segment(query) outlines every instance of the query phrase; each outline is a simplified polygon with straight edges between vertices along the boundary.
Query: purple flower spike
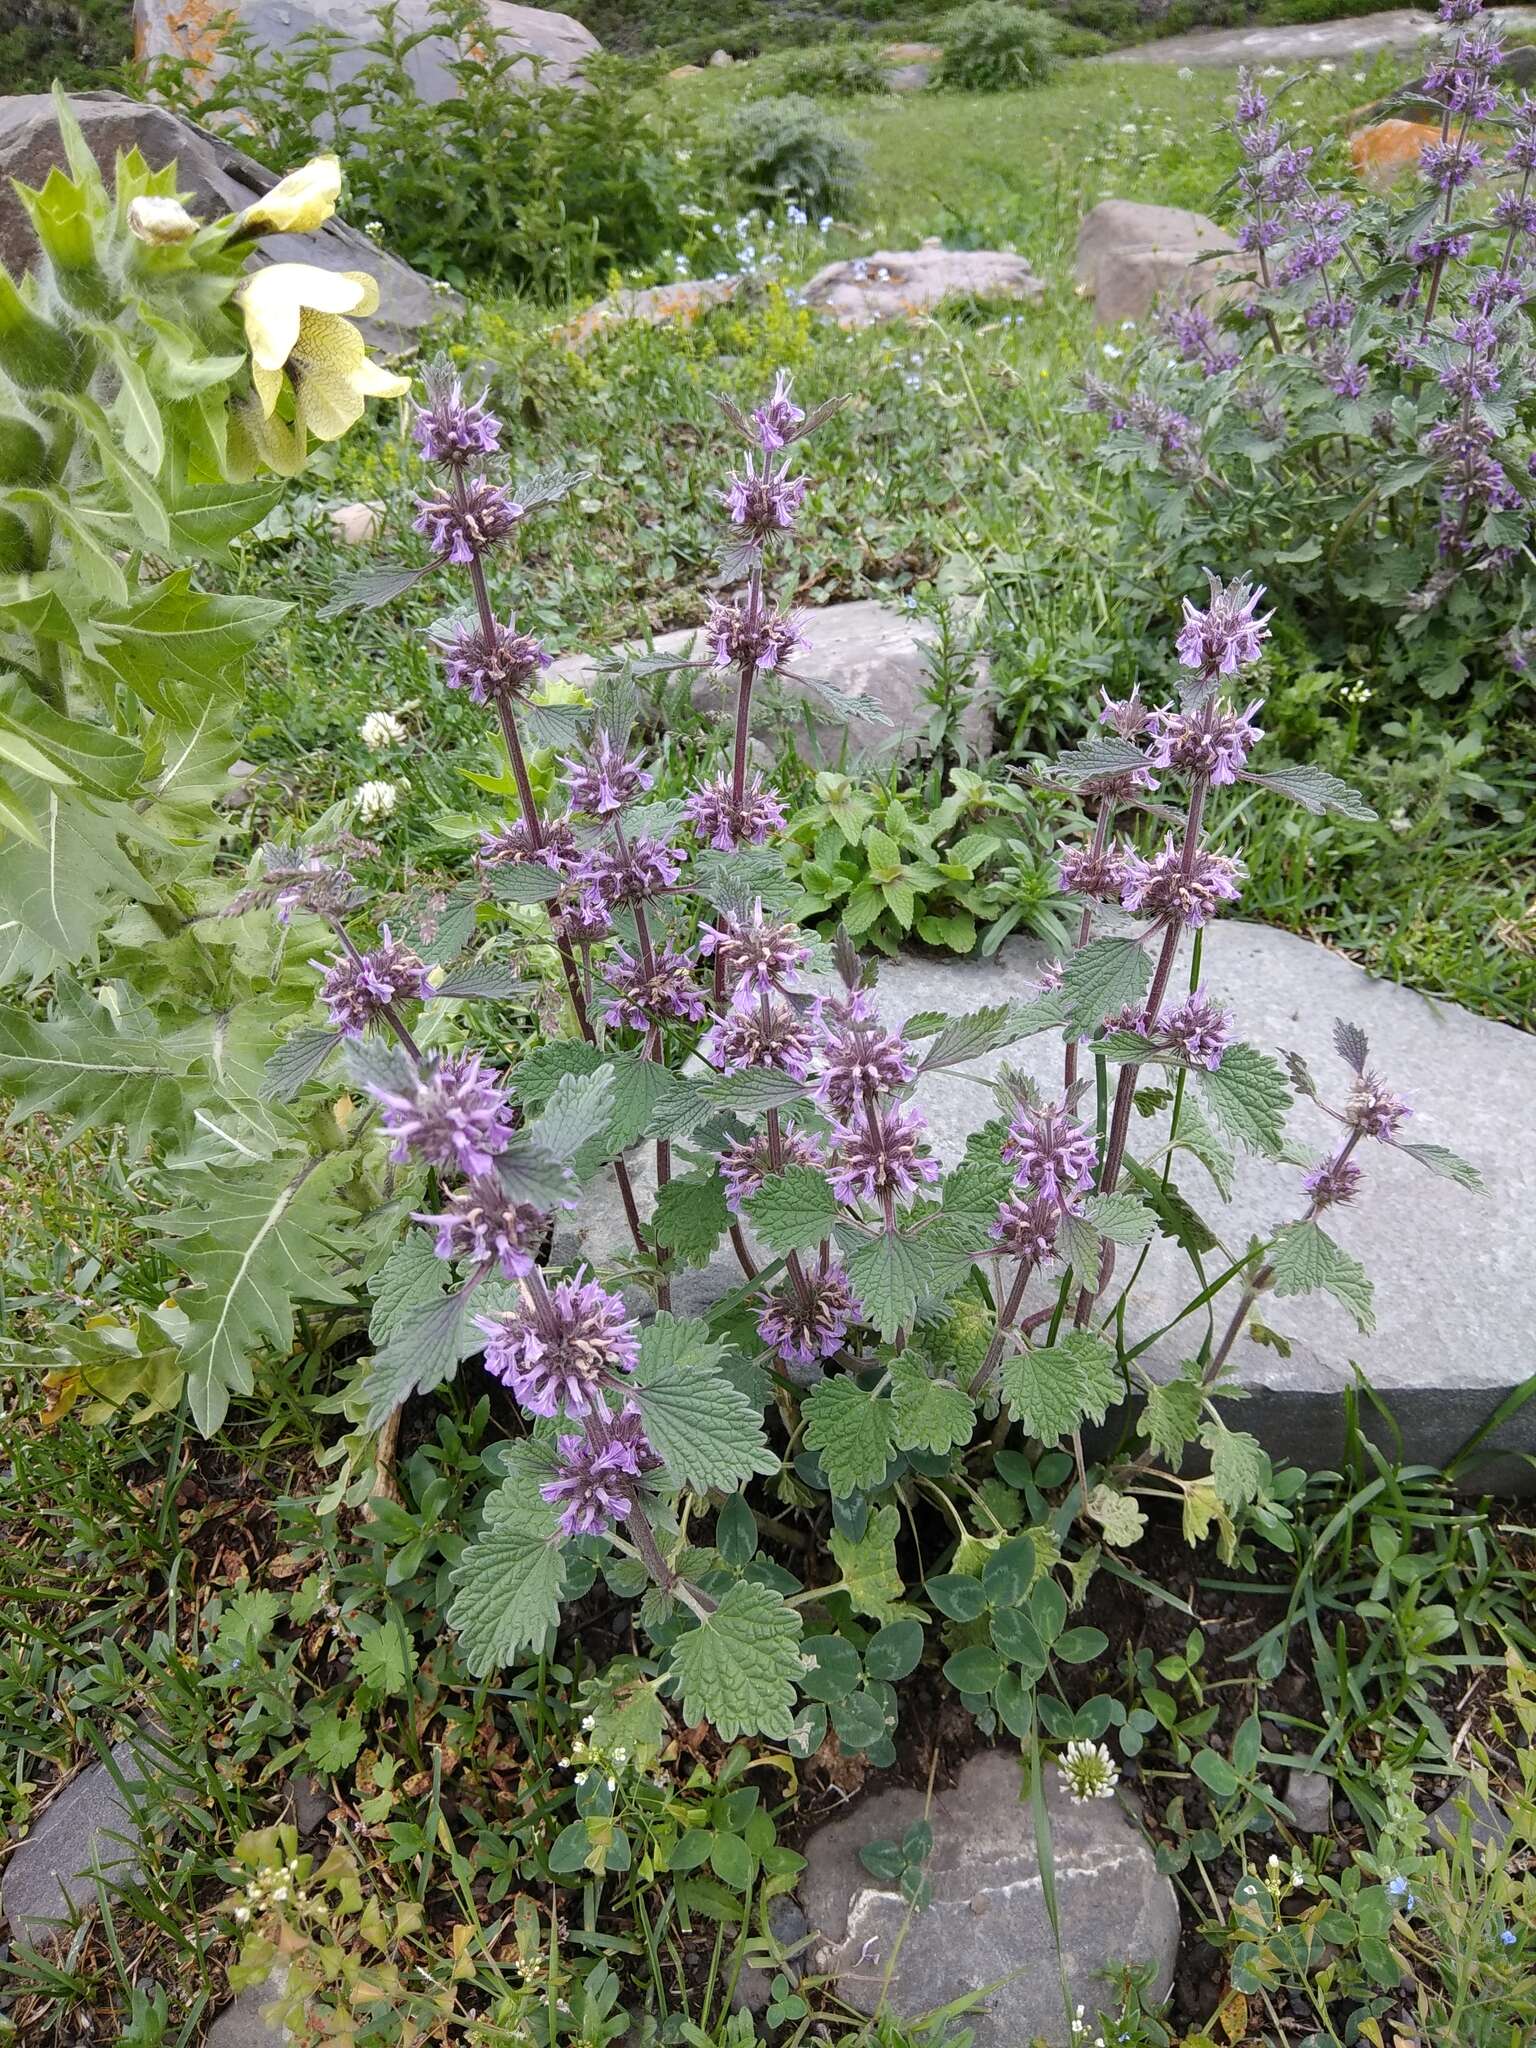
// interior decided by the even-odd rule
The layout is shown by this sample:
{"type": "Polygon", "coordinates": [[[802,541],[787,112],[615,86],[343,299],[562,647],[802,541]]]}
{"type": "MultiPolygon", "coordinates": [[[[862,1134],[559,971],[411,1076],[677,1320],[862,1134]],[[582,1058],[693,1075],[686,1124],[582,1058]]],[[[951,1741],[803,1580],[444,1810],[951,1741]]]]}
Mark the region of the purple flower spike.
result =
{"type": "Polygon", "coordinates": [[[1091,1188],[1097,1164],[1097,1147],[1093,1134],[1071,1119],[1061,1104],[1049,1104],[1022,1107],[1013,1119],[1002,1147],[1002,1158],[1013,1166],[1019,1187],[1029,1188],[1061,1211],[1074,1212],[1081,1196],[1091,1188]]]}
{"type": "Polygon", "coordinates": [[[567,773],[571,806],[577,812],[596,817],[609,817],[623,809],[639,794],[654,787],[654,777],[644,770],[638,757],[628,761],[606,731],[597,732],[581,760],[563,756],[561,763],[567,773]]]}
{"type": "Polygon", "coordinates": [[[793,615],[781,615],[762,603],[755,606],[745,601],[736,605],[713,600],[703,634],[713,668],[749,667],[768,673],[783,667],[796,650],[808,645],[793,615]]]}
{"type": "Polygon", "coordinates": [[[1469,139],[1430,143],[1421,151],[1419,162],[1422,176],[1434,189],[1449,194],[1471,181],[1483,169],[1483,156],[1479,145],[1469,139]]]}
{"type": "Polygon", "coordinates": [[[1332,1159],[1312,1169],[1304,1176],[1303,1186],[1310,1198],[1312,1211],[1316,1212],[1352,1201],[1364,1179],[1363,1170],[1350,1159],[1332,1159]]]}
{"type": "Polygon", "coordinates": [[[1119,847],[1110,846],[1096,854],[1091,847],[1063,850],[1058,861],[1058,880],[1062,892],[1104,902],[1119,901],[1125,871],[1125,855],[1119,847]]]}
{"type": "MultiPolygon", "coordinates": [[[[758,1192],[774,1171],[769,1136],[764,1132],[727,1146],[717,1159],[725,1187],[727,1207],[733,1215],[739,1214],[742,1205],[758,1192]]],[[[825,1156],[814,1136],[783,1128],[780,1139],[780,1171],[796,1166],[822,1167],[825,1156]]]]}
{"type": "Polygon", "coordinates": [[[479,621],[458,623],[448,639],[438,644],[444,665],[444,682],[447,689],[464,689],[475,704],[514,701],[525,697],[544,669],[550,666],[553,656],[532,636],[518,632],[512,622],[494,622],[489,636],[479,621]]]}
{"type": "Polygon", "coordinates": [[[862,1312],[843,1273],[836,1269],[806,1273],[803,1288],[790,1279],[771,1292],[758,1318],[758,1335],[782,1362],[792,1367],[811,1368],[834,1356],[844,1344],[850,1324],[862,1312]]]}
{"type": "Polygon", "coordinates": [[[618,947],[603,967],[603,978],[613,992],[605,1010],[605,1023],[611,1027],[644,1030],[669,1018],[701,1022],[705,1015],[705,1003],[691,976],[695,962],[690,955],[676,952],[669,943],[653,955],[653,972],[647,973],[644,963],[618,947]]]}
{"type": "Polygon", "coordinates": [[[1101,689],[1101,707],[1098,715],[1100,723],[1108,727],[1120,738],[1130,740],[1136,739],[1145,731],[1152,715],[1141,699],[1138,684],[1127,698],[1118,700],[1112,699],[1106,690],[1101,689]]]}
{"type": "Polygon", "coordinates": [[[434,367],[426,375],[428,401],[413,422],[413,434],[426,461],[461,469],[477,457],[498,453],[502,422],[486,408],[487,389],[478,401],[465,399],[461,380],[434,367]]]}
{"type": "Polygon", "coordinates": [[[645,1436],[639,1410],[627,1404],[620,1414],[603,1428],[604,1442],[582,1434],[561,1435],[557,1440],[556,1476],[539,1488],[544,1501],[562,1509],[559,1527],[565,1536],[603,1535],[625,1519],[638,1503],[643,1477],[662,1463],[645,1436]]]}
{"type": "Polygon", "coordinates": [[[440,490],[430,497],[418,499],[419,514],[413,523],[414,530],[423,535],[440,560],[465,567],[509,536],[524,516],[524,509],[503,486],[484,477],[465,478],[459,492],[440,490]]]}
{"type": "Polygon", "coordinates": [[[1009,1195],[1001,1206],[990,1233],[1002,1254],[1032,1265],[1046,1265],[1054,1259],[1062,1211],[1058,1205],[1045,1197],[1018,1191],[1009,1195]]]}
{"type": "Polygon", "coordinates": [[[1223,586],[1208,570],[1209,602],[1203,610],[1188,599],[1183,600],[1184,623],[1177,637],[1177,650],[1182,665],[1198,671],[1209,682],[1260,660],[1263,642],[1268,636],[1267,622],[1273,613],[1257,616],[1257,607],[1264,594],[1264,586],[1252,586],[1245,577],[1223,586]]]}
{"type": "Polygon", "coordinates": [[[760,544],[776,534],[790,529],[800,509],[808,487],[808,479],[804,477],[791,478],[777,474],[759,475],[749,468],[744,475],[732,475],[723,499],[731,522],[742,529],[749,540],[760,544]]]}
{"type": "Polygon", "coordinates": [[[1222,707],[1213,695],[1200,709],[1188,713],[1168,707],[1151,713],[1148,724],[1152,762],[1156,767],[1205,776],[1215,785],[1234,784],[1252,748],[1264,735],[1253,723],[1253,714],[1260,708],[1257,699],[1240,713],[1222,707]]]}
{"type": "Polygon", "coordinates": [[[578,945],[590,945],[606,937],[613,928],[612,915],[600,889],[591,883],[566,893],[548,906],[548,917],[556,935],[578,945]]]}
{"type": "Polygon", "coordinates": [[[434,994],[426,968],[410,949],[394,940],[387,925],[383,927],[381,945],[362,955],[342,954],[327,966],[320,993],[330,1012],[332,1026],[348,1037],[359,1037],[393,1004],[403,999],[427,1000],[434,994]]]}
{"type": "Polygon", "coordinates": [[[1165,1013],[1156,1026],[1157,1033],[1194,1065],[1213,1071],[1219,1068],[1226,1048],[1231,1041],[1230,1020],[1227,1011],[1208,997],[1203,988],[1198,988],[1176,1007],[1165,1013]]]}
{"type": "Polygon", "coordinates": [[[1202,849],[1197,852],[1186,875],[1183,854],[1168,835],[1162,850],[1149,861],[1134,854],[1128,856],[1121,900],[1124,909],[1146,915],[1165,927],[1176,925],[1199,928],[1213,918],[1220,903],[1238,900],[1243,869],[1235,859],[1202,849]]]}
{"type": "Polygon", "coordinates": [[[927,1152],[926,1122],[919,1112],[895,1104],[868,1108],[860,1121],[834,1127],[833,1135],[839,1154],[832,1165],[831,1184],[839,1202],[883,1202],[887,1196],[905,1203],[921,1185],[934,1183],[940,1176],[940,1163],[927,1152]]]}
{"type": "Polygon", "coordinates": [[[790,397],[791,374],[781,369],[776,375],[773,391],[766,403],[753,411],[751,418],[757,427],[759,444],[766,453],[773,453],[785,447],[793,436],[793,429],[805,420],[805,412],[793,403],[790,397]]]}
{"type": "Polygon", "coordinates": [[[578,885],[594,887],[605,904],[636,903],[664,894],[676,885],[687,855],[684,850],[642,834],[621,850],[599,846],[588,850],[573,874],[578,885]]]}
{"type": "Polygon", "coordinates": [[[761,775],[754,772],[744,788],[741,803],[734,802],[731,778],[726,774],[704,785],[685,799],[683,812],[700,840],[718,851],[733,851],[746,844],[761,845],[786,825],[786,813],[776,793],[763,788],[761,775]]]}
{"type": "Polygon", "coordinates": [[[497,827],[482,834],[477,863],[481,868],[536,863],[562,875],[573,872],[583,857],[573,828],[566,817],[543,819],[539,844],[535,846],[525,821],[505,821],[497,827]]]}
{"type": "Polygon", "coordinates": [[[824,1075],[817,1092],[819,1101],[841,1119],[849,1119],[878,1096],[910,1082],[916,1072],[917,1054],[912,1044],[883,1028],[868,996],[861,990],[847,996],[824,1005],[822,1021],[826,1034],[823,1047],[824,1075]]]}
{"type": "Polygon", "coordinates": [[[439,1214],[418,1214],[414,1219],[437,1230],[436,1255],[443,1260],[464,1260],[480,1266],[494,1259],[505,1279],[524,1279],[533,1269],[548,1232],[549,1214],[531,1204],[511,1200],[493,1177],[478,1177],[449,1195],[447,1209],[439,1214]]]}
{"type": "Polygon", "coordinates": [[[698,950],[706,956],[712,956],[721,970],[725,985],[736,996],[763,996],[797,987],[800,969],[809,957],[810,949],[795,925],[765,920],[761,900],[756,899],[750,917],[742,921],[725,916],[719,926],[701,925],[698,950]]]}
{"type": "Polygon", "coordinates": [[[632,1372],[638,1360],[638,1337],[622,1300],[583,1276],[584,1270],[539,1291],[532,1298],[494,1317],[476,1319],[478,1328],[486,1334],[485,1368],[510,1389],[530,1414],[548,1418],[564,1411],[574,1417],[608,1416],[606,1396],[620,1375],[632,1372]]]}
{"type": "Polygon", "coordinates": [[[813,1020],[779,997],[738,1000],[702,1037],[699,1050],[706,1060],[728,1072],[760,1067],[783,1072],[800,1081],[808,1081],[817,1049],[813,1020]]]}
{"type": "Polygon", "coordinates": [[[1353,1086],[1346,1110],[1347,1120],[1365,1135],[1383,1142],[1392,1142],[1399,1127],[1412,1113],[1408,1104],[1391,1093],[1377,1074],[1366,1070],[1353,1086]]]}
{"type": "Polygon", "coordinates": [[[510,1105],[503,1089],[484,1068],[479,1054],[429,1057],[404,1090],[372,1089],[381,1107],[383,1126],[396,1139],[390,1156],[399,1164],[411,1160],[470,1178],[493,1174],[496,1157],[510,1145],[513,1135],[510,1105]]]}

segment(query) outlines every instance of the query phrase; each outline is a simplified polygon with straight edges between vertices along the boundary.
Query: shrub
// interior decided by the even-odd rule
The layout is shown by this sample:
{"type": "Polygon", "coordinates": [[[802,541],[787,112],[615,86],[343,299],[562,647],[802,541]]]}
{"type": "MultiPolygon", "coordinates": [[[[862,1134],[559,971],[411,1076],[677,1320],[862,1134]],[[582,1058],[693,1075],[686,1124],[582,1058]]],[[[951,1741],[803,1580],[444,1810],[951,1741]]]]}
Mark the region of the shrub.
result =
{"type": "Polygon", "coordinates": [[[1171,307],[1137,351],[1124,387],[1088,377],[1088,404],[1111,423],[1105,459],[1137,476],[1136,514],[1191,587],[1203,562],[1237,549],[1262,572],[1277,574],[1328,660],[1358,647],[1413,700],[1525,673],[1536,641],[1527,572],[1535,508],[1536,386],[1523,345],[1528,252],[1536,242],[1536,119],[1522,101],[1498,93],[1499,31],[1452,0],[1461,29],[1432,67],[1448,138],[1424,153],[1418,187],[1365,197],[1353,177],[1330,177],[1321,150],[1292,136],[1264,89],[1241,74],[1233,129],[1239,148],[1234,224],[1253,271],[1232,305],[1171,307]],[[1508,129],[1497,143],[1472,139],[1472,114],[1500,116],[1508,129]]]}
{"type": "Polygon", "coordinates": [[[132,25],[130,0],[14,0],[0,29],[0,72],[10,93],[45,91],[56,81],[69,90],[113,84],[132,55],[132,25]]]}
{"type": "Polygon", "coordinates": [[[783,66],[782,83],[787,93],[827,97],[850,97],[888,92],[888,75],[876,52],[866,45],[844,42],[797,53],[783,66]]]}
{"type": "Polygon", "coordinates": [[[675,111],[648,108],[636,91],[636,68],[615,58],[589,60],[585,91],[541,81],[505,47],[489,63],[479,54],[490,37],[476,0],[437,0],[432,20],[455,51],[449,65],[459,84],[459,96],[434,104],[422,98],[405,61],[412,41],[388,6],[360,53],[324,32],[298,37],[288,51],[259,48],[237,28],[224,42],[231,64],[201,102],[184,68],[163,65],[149,78],[154,91],[198,116],[238,113],[242,146],[268,165],[286,162],[315,134],[346,134],[349,209],[354,219],[377,224],[388,247],[426,273],[454,284],[491,276],[554,298],[580,293],[601,282],[612,268],[647,264],[675,250],[690,205],[714,213],[694,129],[675,111]]]}
{"type": "Polygon", "coordinates": [[[945,52],[936,73],[938,85],[973,91],[1001,91],[1045,84],[1055,67],[1060,43],[1060,28],[1054,18],[1035,8],[1011,4],[1011,0],[978,0],[976,4],[945,18],[938,31],[945,52]]]}
{"type": "MultiPolygon", "coordinates": [[[[491,605],[492,558],[541,503],[585,481],[562,474],[512,488],[498,466],[503,424],[438,364],[415,429],[436,481],[417,500],[430,563],[361,578],[334,606],[375,605],[430,575],[465,581],[468,606],[435,628],[447,685],[478,706],[507,753],[512,816],[487,815],[473,876],[440,894],[435,975],[393,918],[393,896],[365,894],[348,849],[268,849],[233,910],[278,899],[310,941],[324,925],[335,942],[320,990],[329,1018],[280,1047],[269,1068],[302,1109],[336,1102],[335,1055],[375,1112],[350,1118],[356,1169],[384,1193],[351,1224],[325,1213],[293,1223],[278,1298],[329,1276],[318,1249],[353,1242],[374,1298],[370,1349],[343,1400],[373,1430],[479,1350],[519,1411],[454,1563],[447,1621],[477,1676],[551,1648],[564,1608],[603,1578],[647,1639],[626,1677],[626,1728],[658,1730],[663,1693],[728,1739],[758,1733],[810,1755],[829,1731],[878,1766],[894,1758],[895,1686],[922,1656],[924,1620],[945,1636],[948,1678],[984,1724],[1029,1736],[1048,1670],[1101,1657],[1108,1639],[1067,1619],[1101,1551],[1132,1549],[1145,1527],[1137,1493],[1180,1501],[1191,1542],[1214,1531],[1230,1559],[1242,1519],[1282,1544],[1295,1487],[1222,1412],[1233,1348],[1262,1299],[1325,1289],[1368,1329],[1370,1280],[1324,1226],[1359,1190],[1366,1154],[1396,1151],[1465,1184],[1477,1176],[1448,1151],[1401,1141],[1406,1106],[1371,1068],[1361,1032],[1338,1026],[1338,1087],[1243,1044],[1197,980],[1203,925],[1240,892],[1231,828],[1258,792],[1358,818],[1370,809],[1339,779],[1298,764],[1250,762],[1267,621],[1245,580],[1187,607],[1176,645],[1184,683],[1168,704],[1106,703],[1106,732],[1056,761],[1049,780],[1083,807],[1058,871],[1074,902],[1068,946],[1029,999],[889,1030],[848,930],[835,934],[825,986],[812,995],[810,942],[789,917],[781,796],[751,759],[752,717],[794,665],[801,629],[770,593],[768,547],[792,534],[808,487],[797,452],[836,407],[799,408],[784,376],[751,415],[722,408],[748,445],[727,486],[726,575],[741,594],[712,603],[704,654],[605,671],[587,707],[541,701],[545,650],[491,605]],[[1223,1189],[1238,1145],[1284,1163],[1292,1086],[1323,1108],[1327,1140],[1281,1221],[1226,1259],[1173,1176],[1187,1154],[1223,1189]],[[729,745],[681,802],[659,799],[634,732],[646,675],[710,668],[735,686],[729,745]],[[503,926],[542,907],[573,1026],[499,1072],[484,1051],[500,1034],[451,1003],[506,993],[503,926]],[[1047,1032],[1060,1038],[1059,1092],[1005,1074],[960,1163],[944,1174],[910,1096],[915,1079],[1047,1032]],[[1190,1255],[1190,1357],[1170,1386],[1150,1373],[1131,1261],[1160,1229],[1190,1255]],[[614,1273],[548,1266],[553,1216],[606,1170],[617,1176],[630,1242],[614,1273]],[[674,1283],[728,1240],[744,1282],[709,1319],[674,1313],[674,1283]],[[1130,1394],[1144,1402],[1143,1443],[1089,1467],[1080,1430],[1130,1394]],[[555,748],[566,772],[554,809],[536,794],[529,749],[555,748]],[[624,1154],[653,1144],[657,1198],[645,1216],[624,1154]],[[897,1533],[935,1497],[913,1549],[936,1560],[920,1589],[897,1533]],[[1144,922],[1139,936],[1097,934],[1096,905],[1112,901],[1144,922]],[[770,1535],[783,1511],[804,1521],[789,1552],[770,1535]],[[1181,1475],[1195,1441],[1209,1476],[1181,1475]]],[[[868,861],[856,921],[914,918],[913,847],[862,819],[834,778],[820,787],[831,821],[868,861]]],[[[1041,1711],[1079,1797],[1113,1788],[1108,1697],[1088,1716],[1041,1711]]],[[[802,678],[822,711],[839,694],[802,678]]]]}
{"type": "Polygon", "coordinates": [[[811,213],[845,211],[851,207],[862,175],[862,155],[848,133],[804,95],[795,93],[748,102],[734,116],[728,133],[727,159],[733,175],[745,191],[771,205],[776,200],[794,200],[811,213]]]}

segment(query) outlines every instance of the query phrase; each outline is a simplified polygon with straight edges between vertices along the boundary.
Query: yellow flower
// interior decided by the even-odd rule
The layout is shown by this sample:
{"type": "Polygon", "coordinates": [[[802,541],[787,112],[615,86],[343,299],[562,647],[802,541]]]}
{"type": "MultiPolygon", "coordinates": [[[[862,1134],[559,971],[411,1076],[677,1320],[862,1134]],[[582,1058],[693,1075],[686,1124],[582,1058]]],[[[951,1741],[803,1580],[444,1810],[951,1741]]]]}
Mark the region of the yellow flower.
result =
{"type": "Polygon", "coordinates": [[[323,154],[289,175],[239,216],[235,232],[241,237],[267,233],[309,232],[322,226],[335,211],[341,188],[341,164],[336,154],[323,154]]]}
{"type": "Polygon", "coordinates": [[[308,264],[284,263],[268,266],[246,279],[237,294],[251,351],[253,383],[264,419],[272,419],[286,374],[293,393],[295,426],[321,440],[337,440],[362,417],[366,397],[394,398],[406,395],[409,379],[386,372],[368,358],[362,336],[345,315],[367,316],[378,308],[378,283],[365,272],[332,272],[308,264]]]}

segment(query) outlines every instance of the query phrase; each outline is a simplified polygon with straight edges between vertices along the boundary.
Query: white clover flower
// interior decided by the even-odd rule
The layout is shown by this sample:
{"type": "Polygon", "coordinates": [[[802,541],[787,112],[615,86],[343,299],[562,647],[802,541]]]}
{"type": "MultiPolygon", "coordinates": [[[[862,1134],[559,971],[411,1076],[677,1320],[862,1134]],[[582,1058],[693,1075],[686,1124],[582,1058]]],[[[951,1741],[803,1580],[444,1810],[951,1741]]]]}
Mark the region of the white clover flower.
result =
{"type": "Polygon", "coordinates": [[[245,1923],[251,1918],[250,1907],[242,1905],[235,1908],[233,1916],[237,1923],[245,1923]]]}
{"type": "Polygon", "coordinates": [[[1073,1804],[1083,1804],[1092,1799],[1111,1797],[1120,1777],[1119,1767],[1107,1746],[1093,1741],[1073,1739],[1058,1764],[1073,1804]]]}
{"type": "Polygon", "coordinates": [[[1186,65],[1179,67],[1176,76],[1182,82],[1190,82],[1194,75],[1192,68],[1186,65]]]}
{"type": "Polygon", "coordinates": [[[359,734],[365,746],[374,751],[402,743],[407,737],[406,729],[400,718],[391,711],[373,711],[365,716],[359,728],[359,734]]]}
{"type": "Polygon", "coordinates": [[[356,793],[355,804],[359,819],[365,823],[392,815],[397,808],[401,786],[386,780],[368,780],[361,785],[356,793]]]}
{"type": "Polygon", "coordinates": [[[1337,69],[1337,65],[1332,62],[1322,62],[1318,68],[1320,73],[1325,74],[1333,74],[1337,69]]]}

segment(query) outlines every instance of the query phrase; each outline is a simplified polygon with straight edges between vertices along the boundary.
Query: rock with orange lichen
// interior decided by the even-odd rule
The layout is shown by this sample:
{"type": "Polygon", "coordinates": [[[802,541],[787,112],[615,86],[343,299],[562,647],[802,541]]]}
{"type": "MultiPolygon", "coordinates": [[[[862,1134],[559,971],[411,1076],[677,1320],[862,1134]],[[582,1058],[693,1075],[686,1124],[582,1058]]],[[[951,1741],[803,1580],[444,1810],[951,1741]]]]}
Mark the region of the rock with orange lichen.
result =
{"type": "Polygon", "coordinates": [[[687,280],[640,289],[620,289],[553,331],[555,338],[578,350],[602,330],[614,324],[637,321],[651,326],[664,326],[675,322],[690,325],[707,311],[731,301],[744,281],[738,277],[704,280],[687,280]]]}
{"type": "Polygon", "coordinates": [[[1389,118],[1350,135],[1350,152],[1357,174],[1372,191],[1382,194],[1404,178],[1416,174],[1423,149],[1441,140],[1439,127],[1411,120],[1389,118]]]}

